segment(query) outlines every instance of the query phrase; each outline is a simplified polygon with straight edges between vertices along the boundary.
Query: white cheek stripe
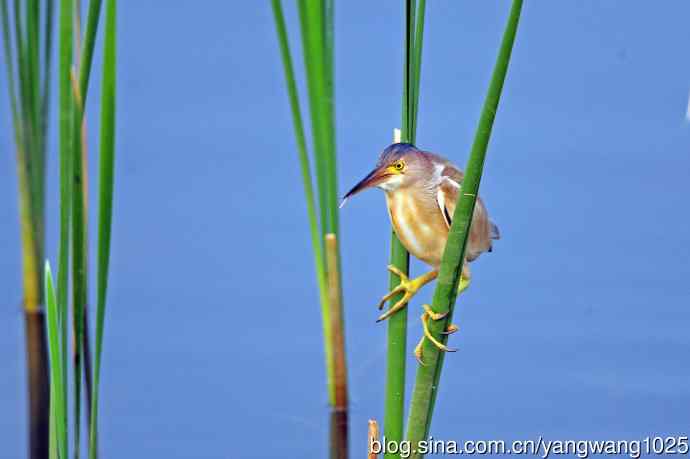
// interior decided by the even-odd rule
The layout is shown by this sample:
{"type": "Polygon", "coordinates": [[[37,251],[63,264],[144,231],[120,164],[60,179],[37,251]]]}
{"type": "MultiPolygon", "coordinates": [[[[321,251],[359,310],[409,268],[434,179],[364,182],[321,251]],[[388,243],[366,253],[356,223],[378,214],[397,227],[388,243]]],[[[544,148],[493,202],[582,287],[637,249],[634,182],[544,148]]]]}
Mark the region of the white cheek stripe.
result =
{"type": "Polygon", "coordinates": [[[386,191],[392,191],[396,189],[401,183],[403,178],[402,175],[396,175],[391,177],[387,180],[378,185],[378,187],[386,191]]]}

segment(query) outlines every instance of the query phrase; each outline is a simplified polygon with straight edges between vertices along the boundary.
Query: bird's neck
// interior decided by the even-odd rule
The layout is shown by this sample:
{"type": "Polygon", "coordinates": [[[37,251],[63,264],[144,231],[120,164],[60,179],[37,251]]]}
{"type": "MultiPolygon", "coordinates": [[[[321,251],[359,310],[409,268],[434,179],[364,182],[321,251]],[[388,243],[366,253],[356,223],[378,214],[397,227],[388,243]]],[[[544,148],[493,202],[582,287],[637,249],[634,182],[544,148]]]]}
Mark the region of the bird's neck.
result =
{"type": "Polygon", "coordinates": [[[421,204],[425,203],[428,201],[434,202],[434,195],[433,190],[431,191],[423,187],[422,186],[409,186],[401,187],[391,190],[384,190],[388,204],[396,203],[403,204],[412,201],[421,204]]]}
{"type": "MultiPolygon", "coordinates": [[[[423,209],[434,209],[435,203],[435,198],[424,188],[408,186],[410,187],[399,188],[385,192],[389,214],[392,212],[411,211],[416,212],[423,209]]],[[[395,220],[391,214],[391,221],[395,220]]]]}

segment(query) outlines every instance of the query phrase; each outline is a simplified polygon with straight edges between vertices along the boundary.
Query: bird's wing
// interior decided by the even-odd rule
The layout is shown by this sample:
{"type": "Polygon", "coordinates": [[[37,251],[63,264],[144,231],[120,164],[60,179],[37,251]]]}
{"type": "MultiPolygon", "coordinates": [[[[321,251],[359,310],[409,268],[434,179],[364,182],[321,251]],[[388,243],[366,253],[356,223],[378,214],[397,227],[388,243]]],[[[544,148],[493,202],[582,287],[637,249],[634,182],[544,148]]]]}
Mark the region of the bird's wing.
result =
{"type": "MultiPolygon", "coordinates": [[[[498,239],[498,228],[489,220],[487,211],[482,201],[478,196],[473,215],[469,238],[469,245],[467,251],[467,257],[470,261],[479,256],[482,252],[491,250],[491,239],[498,239]]],[[[461,186],[462,181],[464,177],[463,173],[453,166],[446,166],[441,174],[441,179],[437,191],[437,201],[447,226],[449,229],[451,224],[461,186]]]]}
{"type": "Polygon", "coordinates": [[[447,177],[443,177],[439,185],[437,191],[437,201],[447,227],[450,228],[452,222],[452,218],[455,208],[460,187],[460,184],[453,180],[447,177]]]}
{"type": "Polygon", "coordinates": [[[450,228],[451,223],[460,188],[464,175],[461,171],[450,164],[446,164],[441,173],[441,179],[437,191],[437,201],[444,218],[447,227],[450,228]]]}

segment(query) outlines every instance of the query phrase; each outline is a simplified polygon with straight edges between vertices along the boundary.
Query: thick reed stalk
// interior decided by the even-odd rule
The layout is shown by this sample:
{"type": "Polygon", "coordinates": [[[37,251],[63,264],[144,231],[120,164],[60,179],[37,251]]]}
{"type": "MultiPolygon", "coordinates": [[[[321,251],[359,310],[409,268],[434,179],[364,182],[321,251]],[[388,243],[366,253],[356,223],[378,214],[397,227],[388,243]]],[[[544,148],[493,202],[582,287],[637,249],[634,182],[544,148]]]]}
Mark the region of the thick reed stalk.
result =
{"type": "MultiPolygon", "coordinates": [[[[385,401],[384,412],[384,435],[387,440],[398,441],[403,440],[403,429],[405,394],[405,378],[407,351],[407,310],[403,309],[388,319],[388,334],[385,401]]],[[[393,231],[391,237],[391,252],[390,263],[405,273],[409,273],[409,255],[393,231]]],[[[391,289],[398,285],[400,281],[397,276],[391,273],[389,285],[391,289]]],[[[386,454],[387,458],[395,458],[400,456],[393,454],[386,454]]],[[[391,301],[398,301],[402,296],[395,296],[391,301]]]]}
{"type": "Polygon", "coordinates": [[[49,408],[50,404],[49,391],[47,347],[45,333],[46,326],[44,310],[40,309],[32,311],[25,310],[25,326],[29,392],[29,458],[34,459],[43,459],[48,457],[49,441],[49,408]]]}
{"type": "MultiPolygon", "coordinates": [[[[438,313],[448,313],[444,320],[433,321],[430,325],[431,333],[438,339],[445,343],[448,336],[440,334],[451,321],[466,249],[469,231],[483,170],[485,156],[508,67],[518,25],[523,0],[514,0],[501,45],[467,165],[460,195],[453,217],[433,299],[432,309],[438,313]]],[[[427,341],[423,348],[425,365],[418,367],[409,416],[407,438],[413,446],[428,436],[443,363],[443,353],[427,341]]],[[[418,458],[423,456],[415,452],[412,457],[418,458]]]]}
{"type": "Polygon", "coordinates": [[[348,459],[348,411],[332,409],[329,415],[329,433],[330,437],[329,446],[329,459],[348,459]]]}
{"type": "Polygon", "coordinates": [[[342,305],[342,292],[340,282],[338,243],[336,235],[330,233],[325,236],[325,241],[328,277],[330,314],[331,322],[331,333],[334,362],[335,410],[347,410],[348,402],[346,357],[345,350],[344,323],[342,305]]]}
{"type": "Polygon", "coordinates": [[[53,15],[51,2],[47,1],[43,9],[41,1],[33,0],[22,3],[15,0],[11,22],[7,0],[1,0],[0,6],[8,92],[13,123],[19,190],[19,216],[22,254],[23,306],[25,317],[26,351],[29,410],[29,452],[31,458],[46,458],[48,451],[49,419],[49,390],[44,310],[41,306],[43,301],[42,263],[44,248],[45,211],[44,213],[46,123],[43,115],[47,110],[49,87],[48,83],[52,43],[51,34],[53,15]],[[40,24],[41,15],[46,22],[40,24]],[[39,40],[42,33],[45,40],[39,40]]]}
{"type": "Polygon", "coordinates": [[[331,459],[348,459],[348,403],[347,376],[343,314],[342,305],[342,294],[340,281],[338,245],[336,235],[329,233],[325,238],[326,257],[327,263],[332,344],[334,377],[335,402],[332,408],[331,419],[331,459]]]}
{"type": "MultiPolygon", "coordinates": [[[[407,354],[407,307],[388,319],[388,337],[385,406],[384,413],[384,435],[387,441],[401,441],[403,437],[404,423],[405,377],[407,354]]],[[[416,135],[416,122],[418,107],[422,41],[425,1],[419,1],[419,19],[416,19],[417,11],[416,0],[406,0],[405,52],[402,106],[402,127],[401,138],[395,141],[414,143],[416,135]]],[[[409,254],[397,237],[393,230],[391,236],[391,250],[390,263],[409,275],[409,254]]],[[[389,284],[392,290],[401,282],[398,276],[391,272],[389,284]]],[[[402,298],[402,293],[392,298],[390,304],[394,304],[402,298]]],[[[399,458],[401,454],[387,453],[384,458],[399,458]]]]}

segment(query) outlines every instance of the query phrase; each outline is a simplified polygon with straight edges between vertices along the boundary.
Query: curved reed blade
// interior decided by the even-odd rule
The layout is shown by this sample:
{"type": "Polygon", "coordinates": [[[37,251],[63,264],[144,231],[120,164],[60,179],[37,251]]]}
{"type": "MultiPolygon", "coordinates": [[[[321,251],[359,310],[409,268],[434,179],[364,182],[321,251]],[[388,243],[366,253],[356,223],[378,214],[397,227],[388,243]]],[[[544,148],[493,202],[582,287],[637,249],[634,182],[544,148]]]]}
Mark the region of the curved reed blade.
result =
{"type": "Polygon", "coordinates": [[[99,391],[108,280],[112,218],[114,183],[115,151],[116,77],[116,55],[117,31],[116,26],[117,0],[106,0],[105,29],[103,59],[103,75],[101,99],[101,121],[99,171],[99,204],[98,227],[97,282],[97,300],[93,387],[91,397],[92,412],[90,426],[89,457],[93,459],[97,458],[98,444],[99,391]]]}
{"type": "MultiPolygon", "coordinates": [[[[483,170],[484,162],[494,120],[506,75],[517,30],[522,4],[522,0],[514,0],[510,13],[475,136],[462,185],[462,190],[454,213],[433,299],[433,311],[447,314],[443,320],[434,321],[430,326],[431,333],[445,345],[448,336],[441,333],[451,323],[453,311],[468,239],[469,229],[483,170]]],[[[413,445],[428,436],[443,363],[443,353],[427,341],[424,346],[425,365],[418,368],[409,415],[407,438],[413,445]]],[[[416,453],[411,456],[417,458],[422,456],[416,453]]]]}
{"type": "Polygon", "coordinates": [[[56,296],[50,266],[46,261],[44,274],[46,298],[46,311],[48,326],[48,346],[50,354],[51,367],[51,427],[50,425],[52,444],[51,459],[58,453],[60,457],[67,457],[67,449],[68,439],[65,423],[59,421],[66,418],[66,400],[63,396],[66,392],[66,380],[62,365],[62,354],[66,345],[62,339],[61,322],[63,315],[60,310],[66,305],[59,306],[56,296]]]}
{"type": "Polygon", "coordinates": [[[280,0],[273,0],[271,2],[281,54],[296,140],[309,226],[311,243],[313,252],[322,316],[322,322],[324,337],[329,398],[331,404],[335,404],[335,392],[333,378],[331,378],[333,366],[333,355],[330,345],[331,341],[330,337],[328,295],[325,259],[323,253],[323,247],[317,214],[311,175],[311,168],[307,148],[303,122],[292,60],[282,6],[280,0]]]}
{"type": "MultiPolygon", "coordinates": [[[[68,355],[67,351],[68,333],[68,284],[69,274],[71,210],[73,185],[72,168],[72,111],[74,107],[71,80],[72,51],[73,41],[74,6],[72,0],[61,0],[59,18],[59,146],[60,168],[60,230],[58,256],[57,302],[60,307],[60,325],[63,345],[61,351],[62,360],[61,365],[63,381],[67,381],[68,355]]],[[[62,425],[62,431],[68,432],[66,411],[63,417],[58,417],[55,422],[62,425]]],[[[67,400],[67,384],[62,385],[63,399],[67,400]]],[[[65,442],[64,451],[59,456],[66,457],[67,445],[65,442]]],[[[51,359],[51,365],[55,364],[51,359]]]]}
{"type": "MultiPolygon", "coordinates": [[[[87,260],[88,253],[87,210],[88,175],[85,139],[84,113],[95,44],[101,9],[102,0],[91,0],[89,4],[88,17],[84,40],[75,68],[71,69],[71,84],[74,101],[72,128],[72,156],[75,185],[73,189],[72,216],[72,249],[73,253],[72,264],[73,322],[75,350],[74,355],[74,429],[75,459],[79,458],[81,442],[81,398],[82,368],[86,379],[87,412],[87,422],[90,422],[92,381],[86,306],[88,289],[87,260]]],[[[75,18],[79,16],[79,2],[75,2],[75,18]]],[[[77,20],[74,35],[79,39],[80,32],[77,20]]],[[[79,47],[80,40],[76,41],[75,48],[79,47]]]]}
{"type": "MultiPolygon", "coordinates": [[[[303,126],[281,2],[277,0],[271,0],[283,63],[297,141],[315,259],[321,304],[329,399],[331,406],[336,406],[335,372],[331,312],[328,295],[329,290],[328,272],[324,252],[324,239],[328,233],[338,234],[338,210],[333,87],[333,2],[329,0],[299,1],[298,5],[304,61],[306,72],[315,168],[317,201],[314,196],[303,126]],[[315,201],[319,208],[317,217],[315,201]]],[[[339,282],[340,271],[338,266],[337,273],[339,282]]]]}
{"type": "Polygon", "coordinates": [[[86,102],[89,86],[90,72],[91,72],[93,52],[95,47],[96,36],[99,24],[102,0],[90,0],[87,16],[87,23],[85,33],[85,38],[82,46],[79,71],[79,91],[82,101],[82,107],[84,107],[86,102]]]}
{"type": "Polygon", "coordinates": [[[76,75],[72,72],[72,86],[74,99],[73,110],[74,118],[72,122],[72,162],[74,186],[72,192],[72,292],[74,343],[73,370],[74,412],[73,422],[74,436],[75,459],[79,459],[81,443],[81,392],[83,356],[83,347],[85,332],[85,310],[87,299],[87,244],[86,223],[84,203],[84,186],[85,181],[81,137],[81,129],[83,113],[81,98],[76,82],[76,75]]]}

